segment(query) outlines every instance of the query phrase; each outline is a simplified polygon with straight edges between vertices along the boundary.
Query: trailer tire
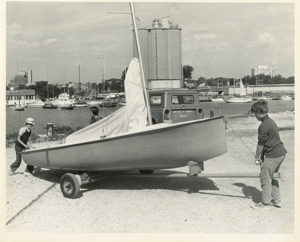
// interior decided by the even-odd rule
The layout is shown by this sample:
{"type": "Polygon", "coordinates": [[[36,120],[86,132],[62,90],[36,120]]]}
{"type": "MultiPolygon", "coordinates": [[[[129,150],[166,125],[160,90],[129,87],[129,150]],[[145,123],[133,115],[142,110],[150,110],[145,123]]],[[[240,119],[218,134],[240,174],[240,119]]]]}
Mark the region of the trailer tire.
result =
{"type": "Polygon", "coordinates": [[[80,184],[77,177],[73,174],[71,173],[67,173],[63,175],[60,181],[60,187],[64,197],[69,198],[76,198],[79,196],[80,190],[80,184]]]}
{"type": "Polygon", "coordinates": [[[34,170],[34,166],[30,165],[27,165],[26,170],[26,172],[30,173],[31,174],[32,174],[34,170]]]}

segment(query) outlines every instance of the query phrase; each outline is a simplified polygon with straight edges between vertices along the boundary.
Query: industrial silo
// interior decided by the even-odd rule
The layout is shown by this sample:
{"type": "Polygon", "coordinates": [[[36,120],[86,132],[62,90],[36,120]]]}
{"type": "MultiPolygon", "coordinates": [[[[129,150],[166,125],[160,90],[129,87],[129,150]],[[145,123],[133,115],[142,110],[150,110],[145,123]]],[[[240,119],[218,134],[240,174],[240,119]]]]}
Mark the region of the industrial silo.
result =
{"type": "MultiPolygon", "coordinates": [[[[138,28],[139,41],[141,49],[145,78],[148,82],[148,86],[151,88],[178,88],[182,86],[181,57],[181,29],[177,26],[172,25],[168,18],[163,18],[161,21],[157,19],[153,20],[151,28],[138,28]]],[[[133,49],[133,53],[134,57],[138,57],[135,36],[134,34],[133,49]]]]}

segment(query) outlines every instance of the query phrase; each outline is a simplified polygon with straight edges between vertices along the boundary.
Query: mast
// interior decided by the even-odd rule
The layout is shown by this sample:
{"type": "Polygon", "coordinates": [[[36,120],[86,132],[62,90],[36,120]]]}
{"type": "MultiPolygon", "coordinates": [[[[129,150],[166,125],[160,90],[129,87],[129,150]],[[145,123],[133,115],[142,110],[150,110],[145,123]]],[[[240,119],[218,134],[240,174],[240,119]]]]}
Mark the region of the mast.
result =
{"type": "Polygon", "coordinates": [[[131,15],[134,28],[135,37],[137,46],[139,63],[141,72],[142,85],[145,99],[146,103],[147,110],[148,116],[148,121],[151,126],[152,124],[152,117],[150,108],[148,95],[146,82],[145,79],[143,67],[142,59],[139,42],[138,33],[137,31],[136,18],[133,3],[131,0],[130,3],[131,15]]]}
{"type": "Polygon", "coordinates": [[[49,94],[48,85],[48,68],[46,73],[47,87],[47,98],[49,98],[49,94]]]}
{"type": "Polygon", "coordinates": [[[81,82],[80,75],[80,64],[78,67],[79,83],[78,84],[79,94],[80,96],[81,90],[81,85],[80,80],[81,82]]]}

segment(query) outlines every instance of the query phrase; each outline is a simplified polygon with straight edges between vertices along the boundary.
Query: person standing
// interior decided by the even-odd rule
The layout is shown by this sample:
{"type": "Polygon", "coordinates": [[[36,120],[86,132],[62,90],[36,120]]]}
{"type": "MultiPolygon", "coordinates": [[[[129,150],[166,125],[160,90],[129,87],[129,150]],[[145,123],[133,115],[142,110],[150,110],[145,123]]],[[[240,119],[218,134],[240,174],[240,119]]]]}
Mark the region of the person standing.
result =
{"type": "Polygon", "coordinates": [[[287,152],[280,138],[279,132],[278,128],[276,124],[268,115],[268,105],[267,101],[263,100],[259,100],[251,106],[251,111],[261,123],[258,129],[258,140],[255,157],[255,163],[261,165],[260,179],[262,191],[262,199],[261,203],[256,204],[256,207],[261,207],[263,208],[272,205],[276,207],[281,207],[281,199],[280,194],[279,181],[273,177],[274,173],[279,171],[281,165],[285,158],[287,152]]]}
{"type": "MultiPolygon", "coordinates": [[[[26,149],[30,149],[30,147],[27,143],[31,135],[31,129],[35,124],[34,119],[32,118],[27,118],[26,121],[26,126],[20,128],[17,139],[15,144],[16,160],[10,166],[10,170],[11,170],[10,174],[12,175],[18,169],[21,164],[22,159],[21,154],[22,151],[26,149]]],[[[28,172],[32,172],[33,166],[29,165],[28,164],[25,171],[28,172]]]]}
{"type": "Polygon", "coordinates": [[[103,118],[99,116],[98,115],[99,111],[98,107],[94,106],[93,105],[90,109],[90,113],[91,117],[90,124],[94,123],[99,120],[103,118]]]}

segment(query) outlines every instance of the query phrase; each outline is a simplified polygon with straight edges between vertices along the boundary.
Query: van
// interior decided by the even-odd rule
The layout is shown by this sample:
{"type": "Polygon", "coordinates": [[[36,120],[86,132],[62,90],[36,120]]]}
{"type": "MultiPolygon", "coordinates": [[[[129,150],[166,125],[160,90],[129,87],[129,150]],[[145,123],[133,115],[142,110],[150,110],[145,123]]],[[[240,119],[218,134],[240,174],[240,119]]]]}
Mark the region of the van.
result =
{"type": "Polygon", "coordinates": [[[192,120],[200,119],[204,118],[204,112],[202,106],[199,101],[198,94],[197,90],[183,89],[159,89],[155,90],[149,90],[149,101],[151,110],[152,118],[152,123],[154,124],[167,122],[170,123],[175,123],[192,120]]]}

